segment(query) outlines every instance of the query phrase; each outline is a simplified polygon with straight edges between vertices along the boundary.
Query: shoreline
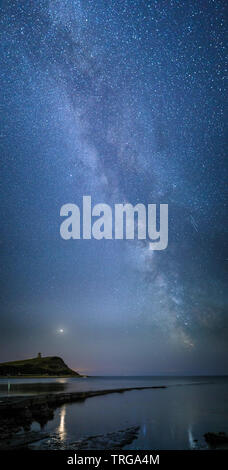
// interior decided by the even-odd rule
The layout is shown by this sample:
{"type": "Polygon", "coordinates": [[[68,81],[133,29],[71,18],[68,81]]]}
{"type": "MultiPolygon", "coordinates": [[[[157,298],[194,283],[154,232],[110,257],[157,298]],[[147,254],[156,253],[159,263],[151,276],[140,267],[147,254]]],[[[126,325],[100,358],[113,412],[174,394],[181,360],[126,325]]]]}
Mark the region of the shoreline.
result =
{"type": "MultiPolygon", "coordinates": [[[[156,389],[166,389],[168,386],[162,385],[158,386],[133,387],[81,392],[56,393],[37,395],[10,397],[2,397],[2,401],[0,398],[0,450],[6,448],[14,448],[25,447],[28,443],[28,433],[33,422],[36,421],[43,427],[48,421],[54,419],[54,411],[63,404],[77,402],[86,400],[88,398],[116,393],[122,393],[135,390],[156,389]],[[17,435],[18,432],[24,430],[24,435],[17,435]]],[[[37,433],[37,439],[32,431],[31,438],[37,440],[42,440],[41,433],[37,433]]]]}
{"type": "Polygon", "coordinates": [[[99,396],[114,393],[123,393],[127,391],[139,390],[152,389],[165,389],[168,387],[165,385],[161,385],[159,386],[149,386],[129,387],[125,387],[109,389],[95,390],[91,391],[71,392],[64,392],[44,394],[40,394],[24,396],[6,396],[0,397],[0,412],[13,411],[11,410],[15,408],[17,410],[26,406],[30,407],[39,406],[39,404],[43,404],[44,402],[52,406],[56,404],[57,406],[66,403],[68,403],[86,399],[90,397],[99,396]]]}
{"type": "Polygon", "coordinates": [[[0,379],[32,379],[37,378],[41,379],[60,378],[86,378],[90,376],[82,375],[77,374],[79,375],[25,375],[7,376],[0,376],[0,379]]]}
{"type": "MultiPolygon", "coordinates": [[[[45,439],[52,438],[50,434],[42,429],[48,422],[54,418],[54,413],[56,409],[67,403],[82,402],[89,398],[117,393],[120,394],[131,391],[154,390],[169,389],[168,385],[152,386],[126,387],[89,391],[62,393],[51,393],[39,395],[17,396],[4,397],[0,398],[0,450],[6,450],[29,449],[29,445],[39,441],[44,441],[41,445],[45,450],[49,448],[50,443],[46,443],[45,439]],[[31,426],[34,421],[38,422],[41,426],[41,431],[35,431],[31,430],[31,426]]],[[[124,429],[102,435],[97,435],[81,438],[74,442],[63,444],[62,449],[70,449],[74,450],[83,449],[89,449],[91,445],[97,448],[101,446],[105,449],[110,447],[110,443],[120,448],[135,439],[140,428],[137,426],[124,429]]],[[[228,441],[228,435],[224,432],[209,432],[204,434],[204,438],[208,448],[221,449],[219,448],[227,449],[228,441]]],[[[53,450],[60,449],[59,443],[53,443],[53,450]]]]}

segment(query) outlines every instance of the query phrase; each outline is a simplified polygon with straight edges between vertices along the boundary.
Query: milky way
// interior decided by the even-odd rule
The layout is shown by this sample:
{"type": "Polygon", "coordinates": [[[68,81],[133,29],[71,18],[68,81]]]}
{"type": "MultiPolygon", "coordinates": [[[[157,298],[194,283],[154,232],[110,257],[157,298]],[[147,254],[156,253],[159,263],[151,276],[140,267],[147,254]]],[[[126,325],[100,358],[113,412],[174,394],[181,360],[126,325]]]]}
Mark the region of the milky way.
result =
{"type": "Polygon", "coordinates": [[[228,364],[228,332],[226,270],[228,257],[225,248],[227,233],[226,217],[225,100],[226,58],[225,39],[225,2],[212,0],[184,1],[113,0],[109,1],[43,0],[35,2],[21,1],[4,1],[1,7],[1,55],[3,62],[1,74],[3,113],[1,140],[2,181],[1,282],[2,287],[1,340],[1,360],[29,357],[40,351],[48,355],[62,355],[71,366],[88,373],[163,374],[226,373],[228,364]],[[60,207],[66,203],[80,204],[83,195],[91,195],[94,203],[169,204],[169,245],[165,251],[151,252],[146,241],[82,240],[64,242],[59,235],[60,207]]]}

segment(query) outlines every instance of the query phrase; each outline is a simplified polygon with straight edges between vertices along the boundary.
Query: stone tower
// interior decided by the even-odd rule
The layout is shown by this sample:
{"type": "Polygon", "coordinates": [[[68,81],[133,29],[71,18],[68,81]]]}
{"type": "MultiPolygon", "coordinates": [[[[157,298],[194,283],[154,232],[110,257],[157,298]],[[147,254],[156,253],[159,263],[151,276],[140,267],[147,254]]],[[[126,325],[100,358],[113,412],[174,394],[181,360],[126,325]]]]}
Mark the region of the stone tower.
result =
{"type": "Polygon", "coordinates": [[[41,357],[41,352],[39,352],[37,356],[38,359],[41,359],[42,355],[41,357]]]}

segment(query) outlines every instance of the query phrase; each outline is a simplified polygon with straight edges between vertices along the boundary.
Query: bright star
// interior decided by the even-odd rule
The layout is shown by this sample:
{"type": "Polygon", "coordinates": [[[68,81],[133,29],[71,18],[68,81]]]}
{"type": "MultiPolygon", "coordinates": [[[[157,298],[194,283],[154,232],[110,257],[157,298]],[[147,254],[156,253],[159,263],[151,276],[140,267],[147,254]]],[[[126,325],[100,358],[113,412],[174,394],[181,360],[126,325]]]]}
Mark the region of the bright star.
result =
{"type": "Polygon", "coordinates": [[[64,333],[64,329],[60,328],[56,331],[60,334],[64,333]]]}

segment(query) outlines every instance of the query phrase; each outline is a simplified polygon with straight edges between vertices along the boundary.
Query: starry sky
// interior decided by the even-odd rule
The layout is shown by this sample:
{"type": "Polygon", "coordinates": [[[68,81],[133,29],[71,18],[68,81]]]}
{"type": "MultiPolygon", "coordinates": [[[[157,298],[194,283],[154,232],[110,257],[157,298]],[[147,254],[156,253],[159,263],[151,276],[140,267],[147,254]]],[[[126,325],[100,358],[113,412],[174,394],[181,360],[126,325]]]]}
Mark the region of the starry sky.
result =
{"type": "Polygon", "coordinates": [[[226,222],[225,97],[226,59],[225,36],[225,0],[36,0],[1,0],[1,91],[2,115],[1,138],[1,302],[0,361],[35,357],[40,350],[44,355],[61,355],[72,368],[93,375],[149,375],[226,374],[228,370],[228,331],[226,274],[228,255],[226,250],[227,226],[226,222]],[[149,251],[147,241],[130,240],[63,240],[60,236],[60,207],[67,203],[81,204],[83,195],[91,195],[93,203],[152,203],[169,205],[169,245],[165,251],[149,251]]]}

